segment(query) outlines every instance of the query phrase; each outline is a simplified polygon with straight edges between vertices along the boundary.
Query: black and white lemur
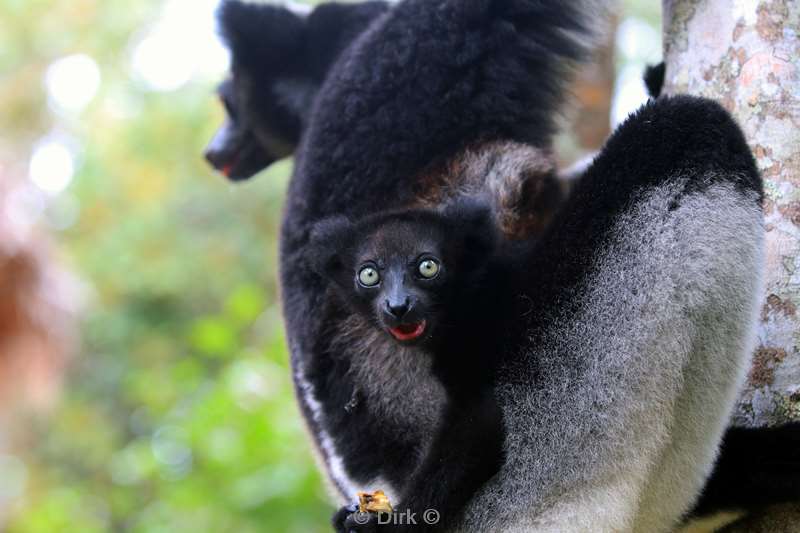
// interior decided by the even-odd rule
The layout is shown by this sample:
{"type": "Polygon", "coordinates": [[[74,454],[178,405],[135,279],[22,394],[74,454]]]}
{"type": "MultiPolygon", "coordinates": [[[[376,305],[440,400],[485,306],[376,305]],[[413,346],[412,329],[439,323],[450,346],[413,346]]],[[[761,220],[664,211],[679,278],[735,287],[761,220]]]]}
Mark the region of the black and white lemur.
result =
{"type": "Polygon", "coordinates": [[[279,159],[292,154],[308,121],[314,98],[330,67],[338,56],[367,26],[388,9],[387,2],[370,1],[357,4],[323,4],[304,17],[283,7],[262,4],[250,6],[229,2],[220,10],[222,27],[231,45],[236,67],[232,77],[221,84],[217,92],[226,109],[227,119],[208,146],[205,156],[211,165],[232,180],[247,179],[279,159]]]}
{"type": "MultiPolygon", "coordinates": [[[[279,7],[226,1],[219,17],[233,57],[233,77],[223,89],[238,137],[226,135],[216,144],[230,151],[213,162],[232,177],[243,178],[292,151],[297,159],[283,225],[281,266],[284,306],[298,398],[329,476],[344,501],[352,501],[356,490],[385,489],[397,505],[436,506],[448,512],[440,526],[459,524],[468,530],[666,530],[693,507],[709,471],[748,357],[757,302],[761,244],[760,181],[740,132],[728,115],[713,102],[685,97],[653,101],[619,128],[562,207],[550,154],[550,141],[570,62],[582,56],[587,24],[584,3],[522,0],[406,0],[390,10],[379,2],[346,6],[322,25],[299,16],[279,7]],[[453,385],[437,376],[431,358],[354,312],[308,258],[312,229],[328,217],[345,216],[355,221],[390,210],[428,208],[444,210],[467,196],[489,205],[502,238],[533,244],[537,252],[526,256],[537,291],[521,291],[525,311],[507,325],[520,342],[491,356],[489,410],[469,409],[460,418],[444,411],[453,385]],[[471,468],[438,460],[436,483],[421,491],[436,442],[451,442],[453,454],[487,442],[476,468],[479,488],[461,479],[471,468]],[[261,155],[238,172],[242,139],[250,136],[261,155]],[[478,432],[484,418],[492,418],[492,431],[478,432]]],[[[774,491],[755,465],[726,460],[727,450],[740,450],[735,443],[758,441],[758,430],[729,431],[720,464],[728,466],[698,507],[704,512],[797,496],[798,489],[784,473],[797,471],[797,451],[782,472],[772,469],[783,491],[774,491]]],[[[482,305],[474,319],[489,324],[504,311],[482,305]]],[[[400,324],[400,336],[416,334],[410,324],[400,324]]],[[[348,517],[340,511],[336,526],[348,517]]]]}

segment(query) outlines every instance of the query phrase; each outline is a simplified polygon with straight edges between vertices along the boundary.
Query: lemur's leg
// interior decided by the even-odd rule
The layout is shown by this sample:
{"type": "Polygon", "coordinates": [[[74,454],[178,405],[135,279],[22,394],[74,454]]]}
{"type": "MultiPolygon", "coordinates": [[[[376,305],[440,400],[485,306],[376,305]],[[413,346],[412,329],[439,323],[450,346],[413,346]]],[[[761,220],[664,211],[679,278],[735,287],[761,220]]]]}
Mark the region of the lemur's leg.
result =
{"type": "Polygon", "coordinates": [[[650,102],[618,129],[574,191],[530,262],[531,321],[527,345],[515,362],[500,372],[498,398],[506,425],[505,465],[472,503],[465,519],[466,530],[557,531],[665,531],[673,528],[692,505],[712,465],[752,351],[759,298],[763,248],[762,185],[751,154],[737,125],[718,104],[697,98],[677,97],[650,102]]]}

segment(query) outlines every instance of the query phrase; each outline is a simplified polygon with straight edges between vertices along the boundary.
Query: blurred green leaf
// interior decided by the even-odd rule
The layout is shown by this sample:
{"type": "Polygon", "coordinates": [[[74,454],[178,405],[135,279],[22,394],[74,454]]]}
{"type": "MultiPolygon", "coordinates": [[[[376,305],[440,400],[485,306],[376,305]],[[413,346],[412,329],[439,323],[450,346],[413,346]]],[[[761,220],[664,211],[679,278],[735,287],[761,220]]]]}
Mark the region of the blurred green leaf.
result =
{"type": "Polygon", "coordinates": [[[230,325],[223,320],[215,318],[206,318],[200,320],[193,325],[191,336],[191,343],[193,347],[206,354],[223,356],[232,353],[236,345],[236,334],[230,325]]]}
{"type": "Polygon", "coordinates": [[[5,168],[23,180],[34,142],[54,131],[68,139],[75,150],[76,174],[69,186],[48,209],[45,219],[60,222],[54,231],[66,262],[85,284],[86,304],[82,317],[80,353],[72,362],[59,405],[49,415],[30,420],[9,463],[18,466],[7,531],[17,533],[66,531],[197,532],[326,532],[332,507],[327,499],[294,398],[277,297],[276,276],[278,223],[292,162],[281,162],[247,183],[234,185],[210,171],[200,155],[223,116],[213,90],[218,78],[199,78],[172,92],[151,92],[131,71],[135,46],[155,25],[162,12],[188,0],[125,2],[121,0],[63,2],[10,0],[0,4],[0,96],[1,154],[15,154],[5,168]],[[74,116],[50,109],[44,81],[49,64],[76,52],[90,56],[99,66],[102,82],[93,102],[74,116]]]}

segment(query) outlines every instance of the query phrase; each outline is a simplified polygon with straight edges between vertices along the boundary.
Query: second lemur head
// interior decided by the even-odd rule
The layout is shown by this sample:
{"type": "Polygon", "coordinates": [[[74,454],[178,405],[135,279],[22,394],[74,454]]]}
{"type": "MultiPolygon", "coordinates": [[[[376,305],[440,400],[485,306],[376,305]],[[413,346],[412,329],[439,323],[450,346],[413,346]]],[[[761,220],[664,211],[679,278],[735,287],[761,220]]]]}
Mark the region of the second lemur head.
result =
{"type": "Polygon", "coordinates": [[[454,325],[455,316],[462,313],[479,313],[477,309],[470,310],[470,293],[489,264],[495,247],[495,229],[488,209],[481,205],[463,203],[440,211],[412,209],[371,216],[357,222],[338,217],[322,221],[314,229],[309,250],[313,266],[317,273],[329,281],[347,305],[373,325],[403,344],[428,343],[454,325]]]}

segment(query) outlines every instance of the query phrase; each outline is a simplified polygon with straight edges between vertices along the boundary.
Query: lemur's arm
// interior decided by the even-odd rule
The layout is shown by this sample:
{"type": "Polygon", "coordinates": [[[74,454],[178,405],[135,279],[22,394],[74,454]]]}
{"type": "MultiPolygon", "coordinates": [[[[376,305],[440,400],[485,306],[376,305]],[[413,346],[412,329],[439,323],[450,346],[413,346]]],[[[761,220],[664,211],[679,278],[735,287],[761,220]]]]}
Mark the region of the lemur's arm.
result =
{"type": "Polygon", "coordinates": [[[424,460],[412,476],[399,502],[394,502],[394,523],[378,525],[378,516],[371,516],[368,524],[360,524],[357,515],[341,512],[333,519],[342,521],[334,526],[340,531],[374,531],[398,533],[405,532],[446,531],[459,520],[466,505],[483,484],[497,473],[503,462],[503,441],[504,437],[502,414],[494,398],[491,389],[487,390],[468,403],[456,406],[451,403],[444,411],[442,422],[424,460]],[[395,523],[410,515],[417,524],[405,524],[395,523]]]}

